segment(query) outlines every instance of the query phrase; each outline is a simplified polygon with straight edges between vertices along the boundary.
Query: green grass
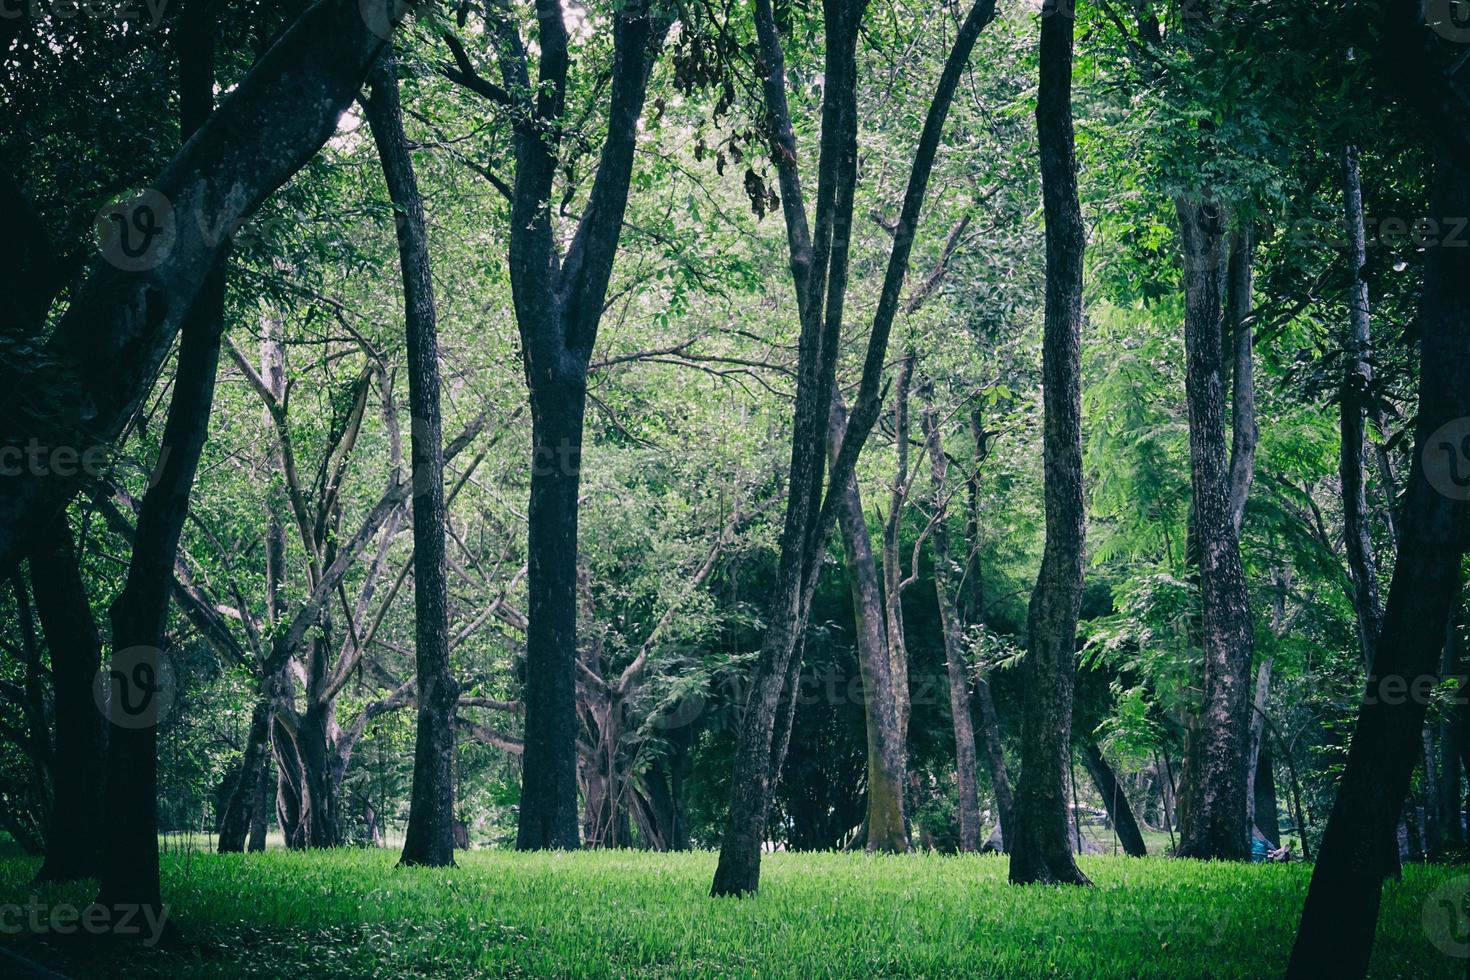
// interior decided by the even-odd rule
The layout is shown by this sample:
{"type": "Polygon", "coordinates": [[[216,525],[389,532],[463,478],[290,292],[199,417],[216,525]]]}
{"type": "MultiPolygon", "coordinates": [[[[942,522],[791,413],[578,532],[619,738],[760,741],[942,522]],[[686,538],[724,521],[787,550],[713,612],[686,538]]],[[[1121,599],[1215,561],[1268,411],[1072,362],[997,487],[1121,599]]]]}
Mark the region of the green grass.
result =
{"type": "MultiPolygon", "coordinates": [[[[525,855],[495,851],[463,853],[455,870],[397,869],[389,851],[346,850],[305,854],[274,851],[259,855],[168,854],[164,860],[165,893],[182,940],[169,949],[132,952],[119,962],[94,945],[27,934],[0,936],[8,947],[78,977],[266,977],[673,976],[1247,977],[1281,974],[1311,870],[1308,866],[1204,864],[1164,859],[1084,858],[1081,864],[1097,885],[1090,889],[1009,886],[1005,858],[922,855],[892,857],[834,854],[767,855],[758,898],[714,901],[706,897],[715,855],[618,852],[525,855]]],[[[1420,922],[1437,889],[1464,880],[1461,869],[1415,866],[1387,888],[1374,958],[1374,976],[1420,977],[1463,975],[1466,964],[1437,950],[1420,922]]],[[[88,903],[93,891],[86,885],[32,888],[33,859],[0,858],[0,902],[88,903]]]]}

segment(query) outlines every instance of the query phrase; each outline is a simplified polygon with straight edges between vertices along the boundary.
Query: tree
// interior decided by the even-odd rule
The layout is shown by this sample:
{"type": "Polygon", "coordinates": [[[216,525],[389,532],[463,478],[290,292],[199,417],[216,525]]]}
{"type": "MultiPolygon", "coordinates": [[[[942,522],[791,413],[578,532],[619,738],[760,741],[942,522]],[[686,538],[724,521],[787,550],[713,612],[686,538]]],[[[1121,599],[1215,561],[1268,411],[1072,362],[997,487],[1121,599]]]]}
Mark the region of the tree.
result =
{"type": "MultiPolygon", "coordinates": [[[[1435,678],[1447,620],[1460,587],[1460,567],[1466,544],[1466,497],[1458,480],[1465,420],[1470,414],[1470,301],[1462,285],[1470,274],[1470,250],[1441,243],[1426,250],[1418,320],[1420,330],[1419,399],[1414,456],[1399,524],[1399,549],[1369,682],[1356,719],[1346,766],[1322,841],[1288,970],[1288,976],[1365,976],[1375,934],[1384,869],[1381,844],[1397,820],[1422,743],[1426,697],[1386,696],[1387,685],[1435,678]]],[[[1439,224],[1470,212],[1470,156],[1462,89],[1442,68],[1458,51],[1427,26],[1418,4],[1395,2],[1382,8],[1380,66],[1396,93],[1422,116],[1436,150],[1429,220],[1439,224]]]]}
{"type": "Polygon", "coordinates": [[[1075,12],[1067,5],[1049,1],[1042,9],[1037,120],[1046,229],[1047,277],[1043,357],[1046,546],[1028,615],[1029,648],[1025,663],[1026,706],[1022,726],[1021,768],[1010,840],[1010,880],[1015,883],[1091,884],[1073,861],[1067,787],[1077,621],[1081,604],[1085,505],[1083,497],[1080,366],[1084,232],[1078,198],[1071,101],[1072,54],[1075,12]]]}
{"type": "Polygon", "coordinates": [[[597,337],[628,198],[640,118],[652,66],[673,20],[657,4],[638,0],[620,5],[613,17],[614,53],[606,133],[593,185],[565,256],[559,255],[551,205],[566,111],[569,48],[561,0],[536,0],[540,55],[536,86],[531,85],[526,48],[508,3],[488,12],[502,79],[501,87],[479,76],[458,40],[449,39],[458,66],[445,71],[450,78],[512,111],[516,151],[509,248],[512,288],[532,414],[532,481],[528,514],[529,596],[525,694],[526,734],[517,846],[521,849],[578,848],[575,681],[576,643],[577,514],[588,364],[597,337]]]}
{"type": "Polygon", "coordinates": [[[425,218],[402,121],[394,57],[390,51],[368,77],[373,91],[365,105],[395,213],[403,283],[409,371],[409,397],[413,423],[410,430],[414,543],[415,648],[418,709],[413,787],[402,864],[453,865],[455,719],[458,691],[450,666],[445,546],[444,460],[440,404],[437,329],[425,218]]]}
{"type": "Polygon", "coordinates": [[[818,561],[845,487],[878,413],[880,376],[927,185],[955,88],[979,33],[994,16],[994,3],[980,0],[970,10],[947,59],[917,147],[867,347],[858,394],[828,479],[824,480],[826,439],[846,291],[856,165],[856,42],[865,2],[826,0],[824,7],[826,50],[815,232],[808,226],[789,108],[782,48],[770,0],[757,0],[755,12],[768,131],[777,167],[801,332],[787,509],[781,537],[780,562],[767,628],[753,672],[737,744],[730,802],[712,896],[750,895],[758,889],[761,846],[771,786],[780,770],[794,714],[800,658],[794,655],[815,587],[818,561]]]}

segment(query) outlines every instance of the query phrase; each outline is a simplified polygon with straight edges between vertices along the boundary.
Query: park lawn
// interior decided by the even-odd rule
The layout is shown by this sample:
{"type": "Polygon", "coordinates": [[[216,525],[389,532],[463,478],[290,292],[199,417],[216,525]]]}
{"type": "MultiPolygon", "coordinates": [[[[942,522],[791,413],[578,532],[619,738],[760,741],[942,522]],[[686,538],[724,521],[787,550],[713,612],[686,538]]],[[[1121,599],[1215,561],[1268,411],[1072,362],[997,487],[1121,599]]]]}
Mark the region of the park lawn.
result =
{"type": "MultiPolygon", "coordinates": [[[[311,853],[272,851],[257,855],[167,854],[163,866],[165,893],[181,938],[170,948],[131,952],[125,961],[108,958],[96,941],[22,934],[0,936],[6,947],[75,977],[162,977],[783,976],[807,978],[888,976],[1041,977],[1253,977],[1281,974],[1311,871],[1308,866],[1211,864],[1155,858],[1086,857],[1081,862],[1096,888],[1009,887],[1004,857],[922,855],[892,857],[843,854],[773,854],[763,861],[762,893],[755,899],[714,901],[705,896],[716,858],[712,853],[603,852],[523,854],[490,850],[461,853],[457,870],[398,869],[389,850],[346,849],[311,853]]],[[[1439,900],[1466,880],[1461,869],[1411,866],[1386,890],[1373,964],[1375,977],[1463,976],[1466,963],[1437,950],[1423,924],[1451,906],[1439,900]]],[[[0,858],[0,903],[91,901],[87,884],[38,888],[29,885],[34,859],[0,858]]]]}

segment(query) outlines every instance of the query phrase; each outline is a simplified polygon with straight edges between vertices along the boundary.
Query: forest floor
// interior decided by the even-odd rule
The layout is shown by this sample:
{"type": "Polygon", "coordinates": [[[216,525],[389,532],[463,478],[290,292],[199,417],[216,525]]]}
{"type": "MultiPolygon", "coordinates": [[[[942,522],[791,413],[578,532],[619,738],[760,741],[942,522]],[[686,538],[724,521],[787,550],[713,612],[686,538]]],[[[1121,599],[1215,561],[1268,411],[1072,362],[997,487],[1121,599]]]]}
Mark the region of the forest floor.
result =
{"type": "MultiPolygon", "coordinates": [[[[166,854],[163,885],[178,936],[171,945],[118,955],[92,938],[56,935],[47,925],[50,911],[91,901],[91,885],[33,887],[34,859],[0,857],[0,945],[73,977],[228,977],[714,976],[852,977],[889,976],[1042,977],[1259,977],[1282,973],[1310,875],[1309,865],[1235,865],[1093,856],[1080,861],[1096,888],[1009,887],[1004,857],[919,855],[775,854],[764,858],[761,895],[752,900],[711,900],[705,896],[716,858],[712,853],[595,852],[529,855],[487,850],[461,853],[457,870],[397,869],[390,850],[345,849],[329,852],[240,855],[166,854]]],[[[1464,976],[1466,869],[1412,866],[1386,888],[1371,972],[1380,977],[1464,976]]]]}

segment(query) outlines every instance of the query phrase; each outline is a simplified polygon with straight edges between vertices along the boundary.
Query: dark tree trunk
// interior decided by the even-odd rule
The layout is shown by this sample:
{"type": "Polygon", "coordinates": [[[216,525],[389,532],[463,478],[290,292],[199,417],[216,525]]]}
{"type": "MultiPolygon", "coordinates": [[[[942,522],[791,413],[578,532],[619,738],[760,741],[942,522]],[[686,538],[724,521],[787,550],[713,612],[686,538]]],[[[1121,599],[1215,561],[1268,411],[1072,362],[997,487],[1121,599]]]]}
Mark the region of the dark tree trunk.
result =
{"type": "Polygon", "coordinates": [[[414,544],[415,650],[418,705],[413,782],[402,864],[440,866],[453,865],[455,718],[458,689],[450,667],[445,546],[445,504],[436,317],[425,218],[403,126],[394,62],[390,52],[371,74],[372,96],[366,107],[389,193],[394,205],[404,293],[411,416],[412,502],[414,544]]]}
{"type": "Polygon", "coordinates": [[[220,824],[218,846],[219,853],[243,852],[246,847],[265,769],[269,748],[271,704],[263,698],[253,710],[244,753],[220,824]]]}
{"type": "Polygon", "coordinates": [[[1082,460],[1080,367],[1084,234],[1078,198],[1071,101],[1074,12],[1069,4],[1046,0],[1041,16],[1040,77],[1036,115],[1041,161],[1046,247],[1046,289],[1043,350],[1045,518],[1045,549],[1028,616],[1029,650],[1024,663],[1025,705],[1022,728],[1021,769],[1012,827],[1007,828],[1012,883],[1090,884],[1073,859],[1066,784],[1071,769],[1069,749],[1078,618],[1083,584],[1084,510],[1082,460]]]}
{"type": "Polygon", "coordinates": [[[256,790],[251,808],[247,851],[251,853],[264,852],[266,845],[271,810],[275,795],[275,785],[271,779],[271,754],[267,751],[261,765],[261,772],[256,784],[256,790]]]}
{"type": "Polygon", "coordinates": [[[1124,788],[1119,783],[1113,770],[1094,739],[1086,736],[1077,739],[1083,762],[1102,800],[1124,850],[1128,856],[1142,857],[1147,855],[1147,849],[1124,788]]]}
{"type": "Polygon", "coordinates": [[[573,849],[579,846],[576,780],[575,705],[577,507],[585,388],[585,378],[562,379],[558,385],[549,378],[536,382],[532,390],[533,446],[528,548],[528,615],[526,681],[523,699],[526,706],[525,744],[517,845],[521,850],[554,848],[573,849]]]}
{"type": "Polygon", "coordinates": [[[1201,638],[1205,665],[1203,702],[1189,757],[1188,806],[1179,856],[1242,860],[1249,857],[1246,795],[1250,692],[1249,675],[1253,646],[1252,623],[1231,502],[1231,474],[1227,464],[1220,301],[1225,217],[1220,205],[1209,199],[1178,199],[1177,206],[1185,269],[1185,329],[1193,512],[1202,598],[1201,638]]]}
{"type": "Polygon", "coordinates": [[[103,763],[106,751],[106,720],[94,704],[93,685],[102,658],[99,637],[80,570],[65,510],[58,512],[41,531],[29,556],[29,569],[36,610],[49,648],[54,699],[55,748],[51,768],[53,795],[52,814],[47,834],[45,861],[36,875],[37,882],[66,881],[97,876],[100,866],[103,763]]]}
{"type": "MultiPolygon", "coordinates": [[[[1426,698],[1382,695],[1380,688],[1387,682],[1414,684],[1436,677],[1444,630],[1459,589],[1465,530],[1464,490],[1453,480],[1462,461],[1459,434],[1470,411],[1470,295],[1463,287],[1470,278],[1470,250],[1440,247],[1427,250],[1418,320],[1421,333],[1419,404],[1415,450],[1400,526],[1400,546],[1368,690],[1358,715],[1346,765],[1316,864],[1289,969],[1289,976],[1362,976],[1366,971],[1376,928],[1383,872],[1380,843],[1391,830],[1407,794],[1412,769],[1420,750],[1426,698]]],[[[1436,164],[1429,219],[1442,222],[1470,212],[1470,171],[1450,150],[1440,150],[1436,164]]]]}
{"type": "MultiPolygon", "coordinates": [[[[1349,298],[1349,321],[1343,337],[1343,373],[1340,390],[1341,434],[1339,469],[1343,510],[1345,552],[1354,587],[1353,601],[1362,656],[1367,669],[1371,671],[1381,618],[1378,577],[1368,514],[1364,458],[1367,443],[1366,408],[1372,385],[1371,348],[1368,286],[1362,275],[1366,252],[1360,172],[1356,147],[1350,144],[1344,148],[1342,182],[1345,205],[1345,218],[1353,280],[1349,298]]],[[[1391,496],[1393,487],[1384,488],[1391,496]]]]}
{"type": "Polygon", "coordinates": [[[938,419],[932,405],[925,405],[921,418],[933,481],[935,506],[931,536],[934,556],[933,572],[945,652],[950,705],[956,748],[957,782],[960,825],[960,850],[967,853],[980,851],[981,833],[977,783],[977,762],[971,708],[968,661],[965,653],[964,630],[956,600],[955,562],[951,556],[945,510],[947,461],[944,454],[938,419]]]}
{"type": "MultiPolygon", "coordinates": [[[[1439,768],[1438,823],[1440,834],[1439,849],[1446,853],[1465,850],[1465,835],[1461,812],[1463,800],[1460,758],[1460,744],[1463,738],[1460,714],[1456,709],[1439,727],[1439,768]]],[[[1459,658],[1457,646],[1457,609],[1447,621],[1441,667],[1441,677],[1446,678],[1459,676],[1459,658]]]]}
{"type": "Polygon", "coordinates": [[[142,503],[126,585],[111,607],[113,654],[106,785],[104,856],[98,904],[161,906],[156,810],[157,727],[166,708],[153,679],[164,679],[165,628],[177,546],[199,457],[204,443],[213,395],[222,324],[223,268],[210,272],[210,283],[183,326],[177,372],[162,443],[169,451],[142,503]]]}
{"type": "MultiPolygon", "coordinates": [[[[968,558],[965,578],[969,585],[966,595],[966,622],[971,625],[983,625],[985,621],[985,596],[979,557],[980,544],[979,503],[979,468],[988,450],[986,436],[978,409],[971,413],[970,425],[976,456],[976,468],[967,481],[969,500],[967,520],[968,558]]],[[[998,716],[987,677],[983,671],[975,680],[974,699],[980,710],[980,730],[990,771],[992,791],[996,801],[998,823],[1004,828],[1010,818],[1013,803],[998,716]]]]}
{"type": "MultiPolygon", "coordinates": [[[[116,908],[129,904],[154,907],[161,913],[156,801],[157,733],[171,695],[164,660],[168,609],[179,539],[188,510],[193,481],[205,441],[213,400],[224,315],[227,244],[222,242],[199,269],[203,280],[182,320],[174,386],[164,428],[159,464],[141,504],[125,586],[111,605],[112,646],[108,744],[104,795],[106,822],[98,904],[116,908]]],[[[186,140],[205,125],[213,99],[213,23],[202,0],[193,0],[182,13],[179,29],[181,132],[186,140]]]]}
{"type": "Polygon", "coordinates": [[[559,0],[538,0],[539,84],[531,87],[525,46],[514,23],[502,19],[495,27],[506,90],[461,73],[460,79],[500,100],[516,100],[516,165],[508,259],[533,423],[528,542],[528,619],[525,678],[525,737],[517,843],[519,849],[578,848],[575,670],[576,650],[577,510],[587,372],[623,224],[641,115],[650,71],[672,21],[640,0],[623,4],[614,16],[612,81],[606,134],[590,196],[564,259],[559,256],[549,207],[558,166],[557,145],[562,127],[569,54],[567,34],[559,0]]]}
{"type": "Polygon", "coordinates": [[[1261,752],[1257,759],[1253,788],[1254,827],[1274,847],[1280,847],[1280,827],[1278,815],[1278,805],[1270,750],[1261,752]]]}

